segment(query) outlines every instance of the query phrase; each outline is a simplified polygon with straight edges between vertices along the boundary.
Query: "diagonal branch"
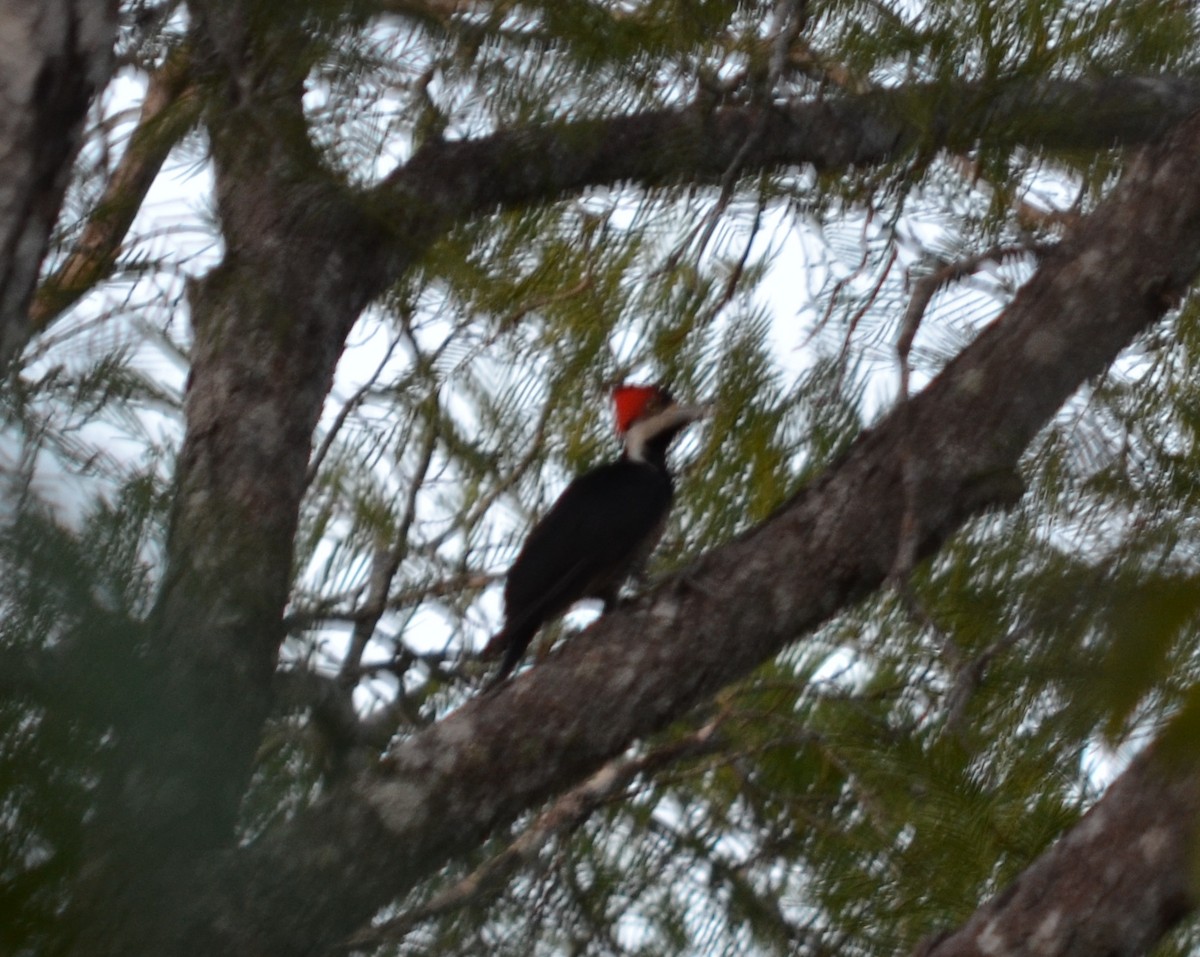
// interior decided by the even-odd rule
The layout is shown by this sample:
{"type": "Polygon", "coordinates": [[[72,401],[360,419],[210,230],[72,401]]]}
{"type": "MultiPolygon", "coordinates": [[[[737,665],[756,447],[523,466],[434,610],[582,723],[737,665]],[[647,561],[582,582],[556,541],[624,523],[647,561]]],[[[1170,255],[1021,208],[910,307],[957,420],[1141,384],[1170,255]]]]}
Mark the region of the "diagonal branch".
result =
{"type": "Polygon", "coordinates": [[[409,549],[409,537],[416,515],[418,498],[425,485],[439,438],[438,430],[439,412],[437,394],[433,393],[426,404],[428,413],[425,432],[418,455],[418,459],[404,503],[404,508],[390,545],[380,546],[373,557],[367,595],[361,616],[355,620],[349,648],[344,659],[341,672],[346,687],[351,688],[356,684],[363,654],[387,608],[389,592],[409,549]]]}
{"type": "MultiPolygon", "coordinates": [[[[1135,336],[1161,318],[1193,282],[1200,267],[1200,181],[1193,170],[1200,151],[1200,118],[1194,118],[1130,167],[1121,184],[1043,263],[1009,308],[924,390],[858,440],[837,465],[794,496],[767,522],[702,558],[682,575],[596,623],[587,634],[490,697],[474,699],[441,722],[397,745],[381,769],[335,791],[254,845],[213,866],[191,903],[204,915],[190,925],[210,927],[209,951],[246,954],[267,938],[275,955],[310,954],[334,946],[377,909],[535,804],[582,781],[639,738],[662,728],[884,582],[901,544],[900,516],[910,509],[920,556],[929,554],[973,514],[1014,500],[1022,491],[1015,470],[1024,448],[1079,386],[1105,369],[1135,336]],[[901,448],[913,449],[913,494],[909,499],[897,458],[901,448]]],[[[1192,904],[1189,898],[1159,901],[1167,924],[1192,904]]],[[[1181,843],[1186,836],[1176,821],[1162,839],[1181,843]]],[[[1144,868],[1156,866],[1160,858],[1146,855],[1133,862],[1144,868]]]]}
{"type": "Polygon", "coordinates": [[[311,486],[316,479],[321,467],[350,416],[359,409],[378,384],[400,342],[400,338],[392,338],[384,352],[374,371],[366,380],[341,407],[311,458],[306,474],[305,481],[306,486],[311,486]]]}
{"type": "Polygon", "coordinates": [[[113,269],[126,235],[150,188],[172,148],[195,120],[200,105],[194,96],[189,108],[177,113],[174,108],[189,96],[188,54],[177,48],[151,77],[136,128],[102,195],[92,212],[78,242],[65,261],[39,287],[30,306],[29,319],[31,333],[38,333],[85,295],[113,269]]]}
{"type": "Polygon", "coordinates": [[[1200,772],[1195,761],[1167,749],[1153,748],[1141,755],[1081,821],[995,898],[987,902],[956,932],[926,941],[913,957],[1019,957],[1034,953],[1048,957],[1092,957],[1099,954],[1142,954],[1150,952],[1158,941],[1195,906],[1195,821],[1200,808],[1200,772]]]}

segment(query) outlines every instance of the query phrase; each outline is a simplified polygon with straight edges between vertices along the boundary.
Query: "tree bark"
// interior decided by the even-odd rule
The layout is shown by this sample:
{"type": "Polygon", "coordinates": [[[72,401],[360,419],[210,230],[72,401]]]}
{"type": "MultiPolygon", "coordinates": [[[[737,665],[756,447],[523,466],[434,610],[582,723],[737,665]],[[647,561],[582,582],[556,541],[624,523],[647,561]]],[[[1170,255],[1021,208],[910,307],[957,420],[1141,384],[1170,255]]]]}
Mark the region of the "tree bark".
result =
{"type": "Polygon", "coordinates": [[[944,148],[958,149],[1022,147],[1079,151],[1148,143],[1200,108],[1200,84],[1187,78],[1121,77],[1065,81],[1017,81],[994,87],[966,83],[956,86],[915,85],[765,107],[703,104],[616,117],[534,125],[460,141],[432,140],[370,191],[364,205],[387,239],[373,282],[382,288],[453,224],[475,215],[545,203],[593,187],[629,182],[650,188],[697,182],[717,183],[738,175],[799,166],[825,173],[931,155],[944,148]]]}
{"type": "Polygon", "coordinates": [[[177,49],[150,77],[138,122],[118,163],[112,171],[103,193],[92,209],[81,235],[69,254],[40,285],[28,311],[31,330],[36,335],[67,310],[110,274],[118,259],[125,237],[172,148],[193,123],[195,110],[176,108],[187,92],[189,62],[185,52],[177,49]]]}
{"type": "Polygon", "coordinates": [[[6,364],[24,345],[30,334],[27,311],[81,140],[89,104],[107,82],[112,70],[117,8],[117,0],[0,0],[0,32],[4,46],[0,61],[0,364],[6,364]]]}
{"type": "Polygon", "coordinates": [[[1200,770],[1190,755],[1153,749],[1142,754],[1071,831],[1039,858],[1009,888],[981,907],[958,931],[924,945],[914,957],[1133,957],[1148,953],[1163,935],[1196,906],[1196,817],[1200,807],[1200,770]]]}
{"type": "MultiPolygon", "coordinates": [[[[473,700],[442,722],[396,747],[382,768],[329,796],[247,849],[217,862],[195,904],[206,932],[200,949],[230,953],[317,954],[333,946],[380,906],[549,795],[578,781],[638,738],[662,728],[885,580],[903,554],[927,555],[973,513],[1012,500],[1021,491],[1014,470],[1022,450],[1067,398],[1179,299],[1200,268],[1200,181],[1193,173],[1200,147],[1200,120],[1192,119],[1132,165],[1118,188],[1044,263],[1011,306],[926,389],[858,441],[839,464],[799,493],[766,523],[703,559],[638,602],[600,620],[586,635],[494,695],[473,700]],[[602,707],[582,708],[579,702],[608,702],[602,707]]],[[[1146,883],[1151,900],[1140,912],[1160,915],[1151,936],[1180,916],[1192,903],[1171,885],[1146,883]]],[[[1191,828],[1190,798],[1166,820],[1164,838],[1183,845],[1191,828]]],[[[1063,921],[1094,918],[1063,907],[1063,921]]],[[[1139,802],[1113,799],[1112,806],[1137,810],[1139,802]]]]}
{"type": "Polygon", "coordinates": [[[76,889],[73,918],[79,954],[173,952],[197,859],[237,842],[236,821],[268,710],[292,572],[293,546],[313,433],[347,334],[372,294],[358,265],[372,259],[373,233],[320,164],[305,136],[296,68],[260,74],[247,64],[255,54],[239,32],[238,3],[221,10],[220,38],[198,41],[198,81],[227,95],[208,121],[225,253],[220,264],[188,288],[194,337],[185,405],[187,429],[177,464],[163,582],[145,634],[149,679],[135,691],[142,703],[136,719],[116,728],[114,755],[90,835],[89,864],[76,889]]]}
{"type": "Polygon", "coordinates": [[[651,187],[698,181],[718,182],[727,176],[798,165],[826,172],[889,162],[938,150],[1016,147],[1092,151],[1148,142],[1200,108],[1200,84],[1185,78],[1117,77],[1066,81],[1016,81],[990,86],[966,83],[955,86],[918,84],[764,107],[703,104],[613,118],[579,120],[526,127],[464,141],[431,140],[373,190],[372,202],[386,218],[398,217],[415,236],[462,216],[548,201],[592,186],[628,182],[651,187]]]}
{"type": "Polygon", "coordinates": [[[1030,144],[1095,143],[1095,127],[1060,119],[1080,97],[1109,95],[1110,133],[1144,139],[1197,102],[1193,86],[1153,81],[1094,83],[1014,87],[1005,94],[967,86],[945,98],[932,122],[917,93],[885,92],[783,109],[700,108],[537,127],[461,143],[434,142],[365,196],[356,196],[323,166],[307,135],[301,100],[305,58],[280,64],[272,50],[303,51],[304,37],[260,38],[267,5],[194,1],[199,88],[214,98],[208,117],[225,251],[222,263],[190,288],[194,345],[164,582],[147,633],[152,673],[139,721],[118,730],[118,759],[91,831],[91,861],[77,891],[78,953],[319,954],[352,933],[374,910],[541,799],[578,781],[639,737],[662,727],[885,579],[901,555],[928,553],[973,513],[1017,494],[1013,469],[1023,447],[1068,396],[1187,288],[1200,260],[1200,185],[1192,174],[1200,124],[1190,123],[1126,181],[1080,231],[1049,259],[1011,308],[927,390],[858,442],[842,463],[754,532],[721,549],[495,696],[476,701],[396,750],[380,773],[360,778],[246,849],[233,850],[237,814],[268,708],[312,433],[346,337],[361,310],[454,222],[495,208],[549,201],[570,191],[627,180],[653,186],[802,163],[825,169],[897,159],[909,150],[974,140],[1024,115],[1030,144]],[[584,712],[581,701],[609,702],[612,706],[584,712]],[[1173,109],[1145,110],[1145,99],[1173,109]]]}

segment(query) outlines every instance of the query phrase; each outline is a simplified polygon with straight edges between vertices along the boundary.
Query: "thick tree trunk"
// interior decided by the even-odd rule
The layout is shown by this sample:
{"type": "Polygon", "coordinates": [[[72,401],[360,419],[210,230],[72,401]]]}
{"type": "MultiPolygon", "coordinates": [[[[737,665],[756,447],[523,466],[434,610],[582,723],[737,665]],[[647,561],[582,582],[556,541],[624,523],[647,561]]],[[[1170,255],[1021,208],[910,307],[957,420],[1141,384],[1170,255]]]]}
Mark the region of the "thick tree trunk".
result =
{"type": "MultiPolygon", "coordinates": [[[[268,711],[292,572],[293,546],[313,433],[346,336],[371,294],[361,266],[371,259],[371,232],[324,174],[303,136],[298,83],[265,83],[241,101],[235,88],[221,123],[209,123],[225,251],[223,262],[189,287],[194,339],[185,408],[187,431],[177,464],[164,580],[146,632],[150,680],[136,690],[143,700],[139,719],[116,728],[114,755],[90,838],[90,863],[75,896],[78,954],[187,953],[177,938],[199,860],[237,842],[236,821],[268,711]]],[[[208,50],[210,64],[221,56],[208,50]]]]}

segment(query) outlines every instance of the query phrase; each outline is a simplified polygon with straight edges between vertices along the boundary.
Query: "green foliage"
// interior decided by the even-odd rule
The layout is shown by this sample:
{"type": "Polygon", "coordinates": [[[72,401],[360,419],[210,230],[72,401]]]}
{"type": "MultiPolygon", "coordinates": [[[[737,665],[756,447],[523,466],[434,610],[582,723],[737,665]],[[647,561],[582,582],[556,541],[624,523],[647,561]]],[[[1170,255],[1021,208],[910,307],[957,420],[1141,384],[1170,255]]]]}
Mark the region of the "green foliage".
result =
{"type": "MultiPolygon", "coordinates": [[[[662,573],[760,523],[897,400],[897,338],[916,283],[975,256],[982,265],[932,298],[908,361],[916,391],[1006,304],[1037,262],[1030,246],[1062,235],[1039,191],[1067,195],[1083,213],[1111,186],[1123,158],[975,146],[990,103],[1014,79],[1196,71],[1198,18],[1191,5],[1165,0],[1108,3],[933,0],[920,4],[831,0],[796,5],[698,0],[455,5],[342,3],[319,0],[285,26],[305,88],[309,139],[348,188],[374,183],[431,138],[481,136],[527,123],[681,106],[698,111],[918,83],[905,108],[929,125],[951,82],[974,80],[979,95],[950,132],[957,151],[915,150],[889,166],[818,175],[792,170],[652,192],[618,184],[537,208],[484,215],[444,235],[363,317],[320,426],[299,525],[281,669],[330,678],[383,733],[383,744],[348,757],[317,704],[281,701],[268,724],[240,823],[247,840],[321,796],[345,771],[463,702],[479,674],[472,655],[497,623],[497,582],[527,528],[575,473],[615,454],[607,390],[619,380],[666,380],[681,399],[711,403],[713,415],[678,447],[678,506],[650,573],[662,573]]],[[[961,921],[1078,819],[1128,749],[1166,727],[1168,745],[1194,749],[1200,727],[1195,627],[1200,594],[1200,327],[1195,299],[1062,411],[1022,464],[1031,491],[1013,513],[979,519],[898,587],[847,611],[629,757],[651,755],[715,724],[712,747],[649,775],[533,855],[499,891],[425,921],[385,952],[408,954],[896,954],[961,921]]],[[[102,686],[138,695],[137,655],[158,586],[181,406],[171,386],[138,366],[137,348],[154,341],[173,356],[179,276],[204,258],[181,247],[127,255],[97,318],[42,344],[2,395],[16,456],[0,552],[0,951],[33,952],[48,936],[80,858],[80,835],[122,696],[88,692],[102,686]],[[32,479],[48,458],[85,485],[77,523],[48,516],[32,479]],[[84,671],[69,687],[44,687],[38,661],[77,646],[84,671]],[[106,320],[131,323],[129,341],[104,338],[106,320]]],[[[508,844],[505,833],[395,904],[397,914],[427,904],[508,844]]],[[[106,165],[89,155],[67,209],[82,218],[106,181],[106,165]]],[[[173,26],[128,41],[151,62],[174,42],[173,26]]],[[[284,9],[258,4],[268,31],[284,9]]],[[[70,222],[58,237],[66,247],[82,229],[70,222]]]]}
{"type": "Polygon", "coordinates": [[[0,560],[6,573],[0,580],[0,658],[7,663],[0,684],[0,908],[0,944],[14,952],[48,947],[61,929],[61,909],[83,858],[83,827],[90,814],[113,731],[135,713],[145,682],[140,665],[143,624],[154,577],[146,552],[161,534],[165,499],[152,477],[133,474],[115,493],[111,503],[98,503],[75,530],[63,527],[32,503],[20,507],[0,535],[0,560]]]}

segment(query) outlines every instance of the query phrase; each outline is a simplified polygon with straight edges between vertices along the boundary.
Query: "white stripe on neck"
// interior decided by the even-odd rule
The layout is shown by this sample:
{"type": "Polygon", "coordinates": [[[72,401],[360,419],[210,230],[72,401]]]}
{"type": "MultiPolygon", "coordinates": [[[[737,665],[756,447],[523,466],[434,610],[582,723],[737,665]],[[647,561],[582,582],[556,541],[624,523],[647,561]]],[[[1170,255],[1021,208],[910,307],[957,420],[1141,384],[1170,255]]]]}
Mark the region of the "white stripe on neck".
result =
{"type": "Polygon", "coordinates": [[[631,460],[637,462],[645,462],[646,444],[656,434],[652,427],[655,419],[651,418],[635,422],[627,431],[624,438],[625,455],[631,460]]]}
{"type": "Polygon", "coordinates": [[[665,432],[696,420],[703,414],[700,410],[676,405],[671,406],[651,416],[634,422],[625,433],[624,441],[625,453],[630,460],[638,462],[647,462],[646,453],[648,444],[655,438],[665,432]]]}

